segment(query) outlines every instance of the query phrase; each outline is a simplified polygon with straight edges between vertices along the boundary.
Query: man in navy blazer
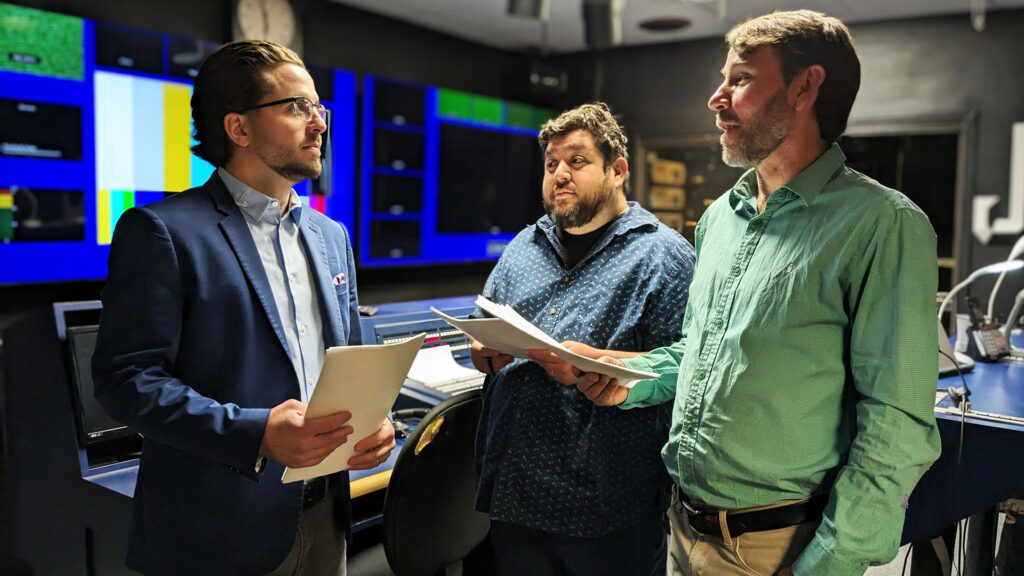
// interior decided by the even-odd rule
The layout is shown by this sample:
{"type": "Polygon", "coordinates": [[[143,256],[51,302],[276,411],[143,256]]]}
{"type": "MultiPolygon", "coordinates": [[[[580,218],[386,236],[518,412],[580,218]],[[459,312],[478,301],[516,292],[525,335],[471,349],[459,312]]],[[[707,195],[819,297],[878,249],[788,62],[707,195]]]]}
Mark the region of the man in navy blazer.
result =
{"type": "MultiPolygon", "coordinates": [[[[177,194],[164,201],[126,211],[114,233],[93,372],[97,398],[114,417],[144,434],[127,565],[149,575],[345,574],[345,536],[349,523],[349,489],[347,472],[308,482],[281,484],[282,468],[315,465],[349,439],[348,412],[305,421],[304,411],[322,364],[325,347],[360,344],[355,268],[347,230],[299,202],[292,185],[320,174],[320,146],[326,126],[312,79],[298,57],[288,49],[263,41],[231,42],[207,59],[197,77],[192,100],[197,154],[219,168],[205,185],[177,194]]],[[[394,446],[394,431],[386,420],[375,434],[356,442],[351,468],[368,470],[386,458],[394,446]]]]}

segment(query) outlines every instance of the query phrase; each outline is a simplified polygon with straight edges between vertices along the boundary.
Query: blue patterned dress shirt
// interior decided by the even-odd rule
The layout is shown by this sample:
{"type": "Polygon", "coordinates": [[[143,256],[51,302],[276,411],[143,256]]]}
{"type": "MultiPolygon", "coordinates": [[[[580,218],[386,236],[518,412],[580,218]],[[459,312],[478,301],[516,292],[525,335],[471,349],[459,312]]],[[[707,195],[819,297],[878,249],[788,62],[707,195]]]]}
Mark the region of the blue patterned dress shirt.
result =
{"type": "MultiPolygon", "coordinates": [[[[534,362],[517,359],[489,379],[485,390],[476,450],[480,477],[477,507],[496,520],[566,536],[595,537],[659,518],[667,507],[670,481],[661,462],[660,450],[667,438],[672,406],[660,406],[629,411],[596,406],[574,387],[559,384],[534,362]]],[[[483,294],[494,302],[508,304],[558,341],[575,340],[603,350],[648,351],[678,340],[694,264],[694,249],[682,236],[660,223],[652,214],[630,201],[629,211],[615,221],[575,266],[566,270],[564,249],[548,216],[520,232],[507,247],[487,282],[483,294]]]]}

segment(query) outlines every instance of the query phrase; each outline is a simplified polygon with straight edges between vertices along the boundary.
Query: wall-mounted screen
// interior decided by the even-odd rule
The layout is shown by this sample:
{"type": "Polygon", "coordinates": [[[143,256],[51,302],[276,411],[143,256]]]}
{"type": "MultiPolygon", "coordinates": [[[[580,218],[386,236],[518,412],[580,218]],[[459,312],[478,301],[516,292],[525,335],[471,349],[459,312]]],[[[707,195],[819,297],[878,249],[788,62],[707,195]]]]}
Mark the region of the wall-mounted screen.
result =
{"type": "Polygon", "coordinates": [[[541,184],[543,177],[543,157],[535,136],[499,131],[478,129],[456,124],[443,123],[441,129],[439,205],[444,208],[438,211],[437,230],[439,234],[475,233],[497,235],[517,232],[543,215],[541,184]]]}
{"type": "Polygon", "coordinates": [[[367,76],[363,84],[363,118],[359,226],[357,250],[361,266],[378,267],[476,262],[497,259],[513,236],[542,215],[541,185],[543,176],[542,155],[536,139],[538,128],[554,114],[551,110],[436,87],[417,85],[367,76]]]}
{"type": "Polygon", "coordinates": [[[80,160],[82,156],[81,112],[79,107],[39,102],[22,99],[12,99],[0,98],[0,155],[16,157],[80,160]]]}
{"type": "Polygon", "coordinates": [[[0,4],[0,35],[3,52],[0,56],[0,70],[77,80],[82,80],[84,76],[83,39],[83,19],[7,4],[0,4]]]}
{"type": "MultiPolygon", "coordinates": [[[[192,154],[191,83],[205,57],[217,49],[216,43],[172,36],[0,3],[0,150],[0,285],[106,278],[110,241],[119,216],[130,208],[161,200],[166,196],[205,183],[215,168],[192,154]]],[[[330,111],[330,123],[324,148],[324,172],[317,181],[299,183],[295,189],[307,204],[352,228],[354,218],[356,79],[351,72],[310,66],[323,102],[330,111]]]]}

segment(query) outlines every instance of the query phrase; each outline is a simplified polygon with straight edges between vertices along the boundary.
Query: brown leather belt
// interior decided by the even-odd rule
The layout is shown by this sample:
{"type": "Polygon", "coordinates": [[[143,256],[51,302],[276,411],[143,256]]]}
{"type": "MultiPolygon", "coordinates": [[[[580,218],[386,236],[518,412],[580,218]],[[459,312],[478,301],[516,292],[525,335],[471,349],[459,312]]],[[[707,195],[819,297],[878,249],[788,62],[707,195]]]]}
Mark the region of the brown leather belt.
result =
{"type": "Polygon", "coordinates": [[[303,510],[309,509],[324,499],[328,493],[328,481],[326,476],[322,476],[305,482],[303,496],[303,510]]]}
{"type": "MultiPolygon", "coordinates": [[[[828,502],[828,494],[818,494],[808,500],[782,506],[749,511],[736,511],[726,510],[725,519],[730,537],[736,537],[744,533],[778,529],[821,519],[823,511],[828,502]]],[[[675,489],[679,504],[686,516],[691,527],[701,534],[723,536],[720,521],[720,509],[702,504],[695,504],[681,490],[675,489]]]]}

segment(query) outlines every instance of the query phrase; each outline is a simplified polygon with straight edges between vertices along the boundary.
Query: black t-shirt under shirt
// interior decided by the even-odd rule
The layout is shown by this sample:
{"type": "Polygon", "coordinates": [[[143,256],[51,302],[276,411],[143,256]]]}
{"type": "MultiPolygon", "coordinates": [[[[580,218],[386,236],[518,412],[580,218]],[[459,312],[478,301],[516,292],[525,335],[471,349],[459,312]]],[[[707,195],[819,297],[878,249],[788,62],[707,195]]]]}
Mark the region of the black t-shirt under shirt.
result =
{"type": "Polygon", "coordinates": [[[573,268],[587,253],[606,231],[618,218],[618,216],[596,230],[582,234],[573,234],[569,233],[559,226],[556,226],[556,233],[565,250],[564,256],[566,257],[565,265],[567,269],[573,268]]]}

